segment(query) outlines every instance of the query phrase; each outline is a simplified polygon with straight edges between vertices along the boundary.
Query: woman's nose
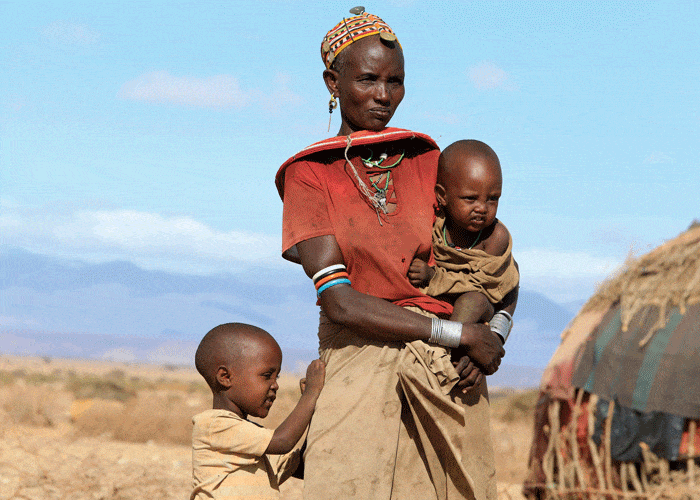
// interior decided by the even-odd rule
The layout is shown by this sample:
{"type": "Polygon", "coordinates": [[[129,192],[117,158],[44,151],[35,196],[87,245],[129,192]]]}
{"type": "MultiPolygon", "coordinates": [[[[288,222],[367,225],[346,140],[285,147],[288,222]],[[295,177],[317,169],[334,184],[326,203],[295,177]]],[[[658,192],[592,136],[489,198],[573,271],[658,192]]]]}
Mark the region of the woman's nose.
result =
{"type": "Polygon", "coordinates": [[[376,85],[375,96],[375,100],[383,104],[388,104],[390,100],[391,96],[390,90],[386,84],[380,82],[376,85]]]}

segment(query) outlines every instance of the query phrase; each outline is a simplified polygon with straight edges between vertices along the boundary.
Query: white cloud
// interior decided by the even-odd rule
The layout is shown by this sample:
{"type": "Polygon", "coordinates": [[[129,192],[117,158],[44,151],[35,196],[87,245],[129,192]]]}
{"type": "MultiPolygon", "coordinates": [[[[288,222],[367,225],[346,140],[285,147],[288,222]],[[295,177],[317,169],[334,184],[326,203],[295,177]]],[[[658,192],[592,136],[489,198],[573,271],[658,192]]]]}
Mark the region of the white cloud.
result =
{"type": "Polygon", "coordinates": [[[288,74],[278,73],[275,78],[272,91],[269,95],[265,95],[258,93],[259,99],[267,111],[273,113],[277,113],[285,108],[298,105],[302,103],[303,99],[292,91],[289,87],[291,79],[288,74]]]}
{"type": "Polygon", "coordinates": [[[88,45],[96,43],[101,35],[87,25],[58,20],[51,23],[41,29],[41,34],[47,39],[52,42],[69,45],[88,45]]]}
{"type": "Polygon", "coordinates": [[[665,153],[661,152],[652,152],[646,159],[645,157],[644,163],[649,164],[657,164],[672,163],[674,159],[669,155],[665,153]]]}
{"type": "Polygon", "coordinates": [[[547,249],[530,249],[528,250],[518,250],[515,256],[520,267],[521,285],[530,290],[536,290],[558,303],[563,303],[587,299],[594,293],[599,284],[623,265],[624,261],[610,257],[600,257],[584,252],[570,252],[547,249]]]}
{"type": "Polygon", "coordinates": [[[23,329],[27,329],[31,328],[35,329],[41,326],[36,320],[24,318],[20,318],[12,316],[4,316],[0,315],[0,327],[4,328],[23,329]]]}
{"type": "Polygon", "coordinates": [[[134,362],[137,358],[133,351],[129,349],[125,348],[115,348],[107,351],[102,355],[102,359],[115,362],[134,362]]]}
{"type": "Polygon", "coordinates": [[[512,82],[509,74],[502,69],[491,62],[483,62],[468,69],[468,74],[469,78],[476,87],[481,90],[502,89],[512,91],[517,90],[517,86],[512,82]]]}
{"type": "Polygon", "coordinates": [[[465,121],[456,114],[449,112],[443,112],[423,111],[422,116],[427,120],[432,120],[449,125],[453,126],[458,125],[465,121]]]}
{"type": "Polygon", "coordinates": [[[565,277],[579,277],[604,278],[624,263],[614,258],[599,257],[583,252],[565,252],[546,249],[532,249],[528,250],[518,250],[517,259],[523,273],[525,272],[538,276],[565,277]]]}
{"type": "Polygon", "coordinates": [[[282,261],[279,255],[281,244],[279,237],[242,231],[218,231],[190,217],[184,216],[169,216],[131,210],[90,210],[67,207],[21,207],[0,201],[0,230],[4,244],[20,247],[38,253],[78,258],[94,262],[117,260],[130,261],[145,268],[197,273],[236,270],[253,264],[268,267],[277,267],[282,261]]]}
{"type": "Polygon", "coordinates": [[[157,364],[184,365],[191,365],[194,358],[195,352],[197,347],[197,343],[179,342],[174,341],[162,344],[146,355],[147,359],[149,363],[157,364]]]}
{"type": "Polygon", "coordinates": [[[166,71],[157,71],[144,74],[123,84],[117,94],[118,98],[154,103],[168,103],[178,105],[218,109],[239,108],[256,104],[262,106],[266,111],[275,113],[286,108],[298,105],[304,100],[290,89],[290,77],[282,72],[276,76],[271,90],[264,92],[257,90],[245,91],[235,76],[223,74],[204,78],[193,76],[175,76],[166,71]]]}
{"type": "Polygon", "coordinates": [[[135,79],[125,83],[118,92],[117,96],[124,99],[160,103],[165,102],[200,107],[219,108],[242,107],[248,103],[250,96],[244,93],[235,77],[228,75],[218,75],[206,78],[188,76],[176,77],[165,71],[156,71],[141,75],[135,79]]]}

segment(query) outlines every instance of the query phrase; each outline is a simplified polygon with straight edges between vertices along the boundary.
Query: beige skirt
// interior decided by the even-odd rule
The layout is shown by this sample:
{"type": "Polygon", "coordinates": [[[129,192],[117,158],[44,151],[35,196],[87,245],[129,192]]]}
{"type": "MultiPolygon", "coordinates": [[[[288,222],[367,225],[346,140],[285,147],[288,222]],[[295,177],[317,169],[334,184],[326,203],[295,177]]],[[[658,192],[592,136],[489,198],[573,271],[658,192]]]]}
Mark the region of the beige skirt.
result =
{"type": "MultiPolygon", "coordinates": [[[[452,389],[458,380],[447,349],[417,341],[406,343],[375,342],[362,338],[349,329],[332,323],[321,313],[319,332],[321,358],[327,363],[325,384],[310,425],[305,458],[304,495],[305,500],[320,500],[353,498],[378,500],[403,499],[429,499],[444,500],[461,499],[492,500],[496,498],[495,470],[490,432],[488,394],[485,382],[467,395],[452,389]]],[[[431,316],[418,308],[408,308],[416,312],[431,316]]]]}

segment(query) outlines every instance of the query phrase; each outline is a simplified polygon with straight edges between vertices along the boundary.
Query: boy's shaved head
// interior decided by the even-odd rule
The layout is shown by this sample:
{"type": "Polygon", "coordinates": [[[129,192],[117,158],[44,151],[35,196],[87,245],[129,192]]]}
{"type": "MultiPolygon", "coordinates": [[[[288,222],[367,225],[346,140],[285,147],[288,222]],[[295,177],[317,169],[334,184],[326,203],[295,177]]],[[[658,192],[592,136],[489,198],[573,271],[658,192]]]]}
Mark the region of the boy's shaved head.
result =
{"type": "Polygon", "coordinates": [[[450,145],[441,152],[438,164],[438,173],[437,182],[443,185],[447,182],[455,169],[463,167],[465,158],[482,158],[487,161],[481,163],[497,171],[498,178],[502,176],[498,157],[492,148],[480,141],[476,140],[460,140],[450,145]]]}
{"type": "Polygon", "coordinates": [[[216,375],[218,367],[223,365],[234,366],[245,356],[247,350],[260,343],[272,344],[280,349],[273,337],[266,331],[251,325],[240,323],[226,323],[218,326],[208,332],[201,341],[195,355],[195,367],[212,389],[216,387],[216,375]]]}

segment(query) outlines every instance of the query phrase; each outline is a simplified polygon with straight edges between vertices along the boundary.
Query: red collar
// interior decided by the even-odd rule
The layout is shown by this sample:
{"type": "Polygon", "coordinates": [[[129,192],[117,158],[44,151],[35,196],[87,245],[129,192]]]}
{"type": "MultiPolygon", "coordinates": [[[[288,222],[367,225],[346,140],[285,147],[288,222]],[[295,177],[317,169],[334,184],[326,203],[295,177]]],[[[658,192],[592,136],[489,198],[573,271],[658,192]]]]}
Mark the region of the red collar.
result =
{"type": "Polygon", "coordinates": [[[284,180],[286,168],[292,163],[317,152],[338,149],[344,149],[347,145],[347,138],[351,138],[353,146],[358,145],[374,144],[404,139],[419,139],[427,143],[431,146],[437,149],[438,147],[434,140],[427,135],[404,129],[392,128],[386,128],[380,132],[364,131],[355,132],[347,136],[338,136],[317,142],[303,149],[298,153],[290,158],[281,165],[275,177],[276,186],[281,199],[283,199],[284,193],[284,180]]]}

